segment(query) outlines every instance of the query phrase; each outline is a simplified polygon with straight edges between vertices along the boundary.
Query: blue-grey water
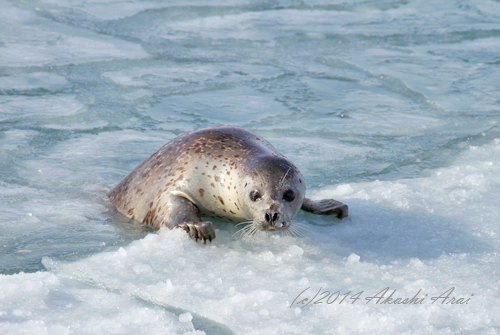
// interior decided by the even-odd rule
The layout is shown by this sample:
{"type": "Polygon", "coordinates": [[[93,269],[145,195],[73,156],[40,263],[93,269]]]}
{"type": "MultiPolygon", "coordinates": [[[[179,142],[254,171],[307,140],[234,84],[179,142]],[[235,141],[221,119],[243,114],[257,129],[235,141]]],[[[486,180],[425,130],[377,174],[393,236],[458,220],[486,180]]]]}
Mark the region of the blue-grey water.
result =
{"type": "Polygon", "coordinates": [[[494,334],[500,331],[499,271],[500,233],[500,2],[496,0],[431,1],[427,0],[152,1],[124,0],[0,0],[0,333],[74,334],[99,333],[239,333],[246,334],[339,333],[457,333],[494,334]],[[207,247],[190,240],[181,232],[164,230],[157,232],[116,215],[104,195],[137,165],[173,137],[199,128],[234,124],[262,135],[297,165],[305,176],[310,198],[336,198],[350,205],[350,217],[343,221],[306,214],[296,217],[307,237],[260,236],[252,243],[241,242],[231,224],[217,223],[217,239],[207,247]],[[421,288],[428,299],[420,306],[379,306],[356,301],[348,305],[291,306],[293,299],[306,288],[374,294],[388,286],[411,298],[421,288]],[[464,305],[431,304],[430,296],[439,294],[455,286],[454,296],[472,298],[464,305]]]}

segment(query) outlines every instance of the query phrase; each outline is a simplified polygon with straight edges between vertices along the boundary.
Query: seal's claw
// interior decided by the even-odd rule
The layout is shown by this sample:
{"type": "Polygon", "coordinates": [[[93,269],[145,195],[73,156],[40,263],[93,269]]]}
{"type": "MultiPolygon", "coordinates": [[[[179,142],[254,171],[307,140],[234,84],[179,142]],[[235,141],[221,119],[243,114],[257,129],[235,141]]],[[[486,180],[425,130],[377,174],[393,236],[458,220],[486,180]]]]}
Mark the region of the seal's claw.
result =
{"type": "Polygon", "coordinates": [[[214,228],[212,222],[208,221],[204,221],[202,222],[197,222],[195,223],[191,222],[181,223],[176,226],[183,229],[193,238],[197,241],[198,239],[202,240],[205,245],[207,240],[211,241],[216,237],[214,228]]]}

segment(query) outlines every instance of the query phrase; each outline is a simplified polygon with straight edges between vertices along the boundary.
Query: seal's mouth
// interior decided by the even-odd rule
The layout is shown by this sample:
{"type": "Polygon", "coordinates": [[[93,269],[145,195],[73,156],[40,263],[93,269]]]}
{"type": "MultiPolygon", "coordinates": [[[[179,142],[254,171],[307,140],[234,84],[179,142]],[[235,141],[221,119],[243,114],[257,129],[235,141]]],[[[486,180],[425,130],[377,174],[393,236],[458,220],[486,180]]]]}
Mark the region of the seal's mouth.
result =
{"type": "Polygon", "coordinates": [[[254,220],[254,224],[256,225],[257,229],[265,231],[287,231],[291,224],[291,221],[287,219],[286,215],[285,215],[279,211],[273,210],[272,206],[271,208],[267,210],[261,218],[254,220]]]}
{"type": "Polygon", "coordinates": [[[256,228],[263,231],[274,232],[284,231],[288,230],[291,224],[291,222],[274,222],[271,224],[267,221],[254,221],[254,224],[256,228]]]}
{"type": "Polygon", "coordinates": [[[284,235],[292,237],[294,236],[299,237],[305,237],[303,230],[305,229],[300,222],[284,222],[282,226],[278,227],[275,225],[269,225],[269,223],[265,221],[251,220],[239,223],[238,225],[244,225],[244,227],[238,230],[233,236],[241,232],[241,240],[252,240],[255,238],[257,231],[263,231],[271,233],[284,233],[284,235]]]}

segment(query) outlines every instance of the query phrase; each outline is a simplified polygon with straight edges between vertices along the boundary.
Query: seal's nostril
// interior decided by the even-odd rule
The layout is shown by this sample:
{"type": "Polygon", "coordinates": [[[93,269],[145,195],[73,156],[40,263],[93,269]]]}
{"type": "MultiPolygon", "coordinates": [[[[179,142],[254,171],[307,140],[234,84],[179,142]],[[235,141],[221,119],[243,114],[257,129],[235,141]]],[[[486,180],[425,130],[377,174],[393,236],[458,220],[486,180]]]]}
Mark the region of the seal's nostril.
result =
{"type": "Polygon", "coordinates": [[[270,214],[272,213],[266,213],[265,216],[265,220],[270,223],[275,223],[278,219],[279,216],[278,213],[270,214]]]}

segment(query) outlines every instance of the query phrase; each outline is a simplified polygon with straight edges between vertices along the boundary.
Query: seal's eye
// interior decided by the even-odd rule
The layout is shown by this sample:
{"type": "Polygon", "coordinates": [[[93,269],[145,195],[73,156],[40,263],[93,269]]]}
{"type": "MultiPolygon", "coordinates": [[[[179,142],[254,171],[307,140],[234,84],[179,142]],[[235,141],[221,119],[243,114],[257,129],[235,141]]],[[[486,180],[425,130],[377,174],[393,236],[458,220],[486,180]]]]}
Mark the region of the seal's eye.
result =
{"type": "Polygon", "coordinates": [[[294,201],[295,197],[295,195],[294,191],[290,190],[288,190],[284,192],[283,197],[284,200],[290,202],[294,201]]]}
{"type": "Polygon", "coordinates": [[[256,201],[260,200],[262,199],[262,195],[258,191],[254,190],[250,192],[250,199],[255,202],[256,201]]]}

